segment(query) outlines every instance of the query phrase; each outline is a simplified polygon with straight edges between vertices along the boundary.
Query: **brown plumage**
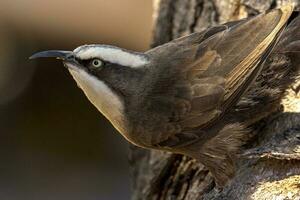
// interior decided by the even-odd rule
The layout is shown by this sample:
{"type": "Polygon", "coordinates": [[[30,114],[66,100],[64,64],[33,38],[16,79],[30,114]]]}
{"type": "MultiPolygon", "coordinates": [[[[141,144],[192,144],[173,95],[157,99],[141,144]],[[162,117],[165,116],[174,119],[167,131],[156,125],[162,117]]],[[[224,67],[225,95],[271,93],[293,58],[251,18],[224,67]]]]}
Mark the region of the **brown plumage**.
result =
{"type": "Polygon", "coordinates": [[[279,10],[273,10],[250,19],[243,20],[214,27],[199,33],[195,33],[189,36],[181,38],[146,52],[151,57],[156,59],[157,64],[153,70],[149,69],[149,73],[157,73],[149,77],[153,80],[144,81],[148,84],[139,100],[133,101],[136,113],[129,113],[131,127],[130,138],[137,144],[144,147],[161,149],[190,156],[199,160],[210,170],[215,179],[218,186],[223,186],[234,175],[234,157],[244,140],[246,134],[249,130],[244,127],[243,123],[232,123],[226,115],[237,103],[260,72],[266,59],[272,50],[284,28],[292,11],[291,6],[287,6],[279,10]],[[154,83],[149,85],[149,81],[154,83]]]}
{"type": "Polygon", "coordinates": [[[186,155],[197,159],[207,167],[215,179],[217,185],[223,187],[234,174],[235,170],[234,164],[235,158],[249,131],[247,126],[267,115],[277,108],[286,88],[294,81],[300,62],[299,52],[300,48],[300,17],[291,16],[293,9],[293,5],[286,5],[279,9],[275,9],[251,18],[231,22],[177,39],[143,53],[137,53],[118,48],[105,45],[88,45],[78,48],[72,52],[60,51],[47,51],[36,54],[31,58],[44,57],[58,57],[62,59],[81,89],[83,90],[89,99],[110,121],[129,142],[141,147],[162,150],[186,155]],[[113,53],[110,58],[107,53],[113,53]]]}

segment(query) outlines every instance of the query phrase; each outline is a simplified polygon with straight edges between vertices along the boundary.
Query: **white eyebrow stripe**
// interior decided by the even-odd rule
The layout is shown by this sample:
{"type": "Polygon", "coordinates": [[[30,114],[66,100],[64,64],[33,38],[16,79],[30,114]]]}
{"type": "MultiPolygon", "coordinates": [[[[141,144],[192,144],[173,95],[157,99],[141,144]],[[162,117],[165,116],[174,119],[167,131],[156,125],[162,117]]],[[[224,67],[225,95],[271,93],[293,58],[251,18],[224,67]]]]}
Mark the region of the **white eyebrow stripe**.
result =
{"type": "Polygon", "coordinates": [[[82,46],[75,49],[74,52],[78,58],[83,60],[88,59],[95,58],[99,58],[109,62],[125,66],[133,67],[136,68],[144,65],[148,63],[149,61],[146,57],[141,54],[128,52],[122,49],[115,47],[106,46],[86,45],[87,46],[82,46]]]}

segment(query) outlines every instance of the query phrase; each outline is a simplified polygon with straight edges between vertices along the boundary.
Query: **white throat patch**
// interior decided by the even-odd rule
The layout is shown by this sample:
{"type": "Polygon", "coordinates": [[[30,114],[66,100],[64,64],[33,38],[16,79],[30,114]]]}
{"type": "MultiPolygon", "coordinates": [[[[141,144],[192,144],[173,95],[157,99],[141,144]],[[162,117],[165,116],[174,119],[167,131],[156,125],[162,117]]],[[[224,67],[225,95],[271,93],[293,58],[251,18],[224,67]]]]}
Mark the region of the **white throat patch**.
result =
{"type": "Polygon", "coordinates": [[[124,122],[124,116],[123,114],[124,106],[122,102],[119,98],[103,81],[99,80],[81,69],[75,68],[71,66],[68,66],[69,71],[79,86],[83,91],[88,98],[91,103],[105,116],[120,133],[124,133],[125,129],[124,122]]]}
{"type": "Polygon", "coordinates": [[[107,45],[85,45],[77,48],[74,51],[77,57],[83,60],[94,58],[98,58],[108,62],[117,64],[125,66],[137,68],[146,64],[149,62],[147,58],[141,53],[127,51],[123,49],[107,45]]]}

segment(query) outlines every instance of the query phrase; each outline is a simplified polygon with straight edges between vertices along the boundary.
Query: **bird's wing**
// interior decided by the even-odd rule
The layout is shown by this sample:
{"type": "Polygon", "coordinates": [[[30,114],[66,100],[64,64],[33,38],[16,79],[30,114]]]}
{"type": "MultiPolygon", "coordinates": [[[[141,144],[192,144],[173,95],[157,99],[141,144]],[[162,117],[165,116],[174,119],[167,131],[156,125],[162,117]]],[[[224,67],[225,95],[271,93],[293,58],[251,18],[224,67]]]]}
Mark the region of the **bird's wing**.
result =
{"type": "MultiPolygon", "coordinates": [[[[267,59],[263,67],[262,71],[248,90],[247,92],[237,104],[235,108],[234,116],[240,121],[244,121],[247,123],[259,120],[262,117],[267,113],[274,112],[274,109],[279,105],[278,103],[285,94],[285,92],[297,78],[300,67],[300,19],[299,12],[294,11],[288,22],[287,27],[282,33],[278,42],[267,59]],[[263,116],[261,112],[265,113],[263,116]]],[[[295,91],[299,90],[296,86],[295,91]]]]}
{"type": "Polygon", "coordinates": [[[187,37],[181,38],[161,47],[157,48],[147,53],[158,53],[162,56],[169,57],[168,63],[162,63],[168,66],[169,71],[161,67],[157,80],[148,91],[148,110],[155,106],[159,113],[157,117],[156,129],[152,129],[161,133],[153,134],[152,142],[160,146],[168,147],[185,145],[197,140],[197,135],[191,134],[192,130],[203,126],[218,118],[224,112],[233,105],[247,89],[250,84],[260,71],[263,62],[276,42],[293,9],[290,4],[279,9],[276,9],[249,19],[223,25],[198,34],[194,34],[187,37]],[[157,108],[160,104],[161,108],[157,108]]]}

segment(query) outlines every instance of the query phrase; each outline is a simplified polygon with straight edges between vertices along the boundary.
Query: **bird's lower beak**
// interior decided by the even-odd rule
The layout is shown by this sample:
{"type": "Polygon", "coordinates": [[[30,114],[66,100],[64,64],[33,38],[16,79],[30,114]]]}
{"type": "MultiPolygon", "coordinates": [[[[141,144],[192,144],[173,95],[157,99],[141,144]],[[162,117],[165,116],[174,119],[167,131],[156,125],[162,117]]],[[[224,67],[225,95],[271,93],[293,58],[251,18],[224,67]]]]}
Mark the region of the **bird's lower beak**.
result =
{"type": "Polygon", "coordinates": [[[29,58],[29,59],[44,58],[49,58],[51,57],[56,58],[62,60],[69,60],[74,59],[74,55],[72,51],[68,51],[54,50],[50,50],[48,51],[44,51],[36,53],[29,58]]]}

